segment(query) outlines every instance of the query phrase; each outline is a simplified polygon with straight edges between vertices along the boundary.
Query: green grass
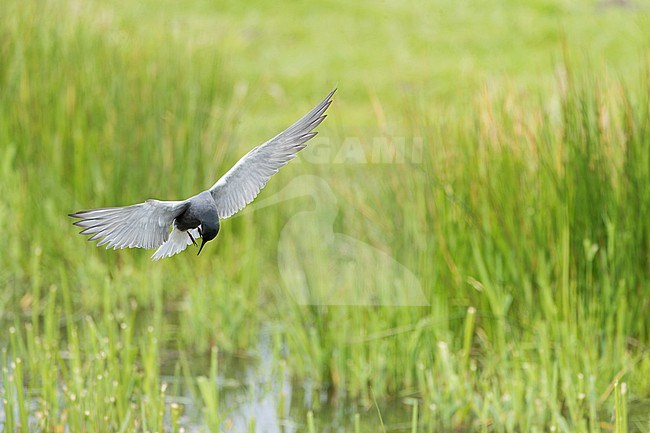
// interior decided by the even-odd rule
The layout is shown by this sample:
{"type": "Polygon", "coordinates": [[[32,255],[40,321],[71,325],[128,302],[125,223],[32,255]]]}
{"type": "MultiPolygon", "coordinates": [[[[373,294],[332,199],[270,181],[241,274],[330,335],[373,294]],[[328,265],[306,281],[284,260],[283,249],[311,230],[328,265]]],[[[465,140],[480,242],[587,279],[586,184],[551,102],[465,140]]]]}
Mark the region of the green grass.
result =
{"type": "Polygon", "coordinates": [[[644,431],[650,386],[650,82],[648,63],[649,13],[643,2],[631,9],[598,6],[591,2],[372,3],[323,2],[279,7],[261,0],[251,4],[104,1],[91,4],[60,0],[37,2],[9,0],[0,9],[0,317],[2,428],[7,431],[152,431],[265,429],[269,419],[236,411],[256,400],[257,391],[273,395],[276,422],[297,422],[301,431],[322,431],[342,425],[347,431],[413,431],[577,432],[644,431]],[[300,175],[315,175],[326,188],[315,199],[297,198],[223,222],[220,236],[197,258],[191,251],[160,263],[151,263],[149,251],[105,251],[83,241],[65,214],[84,208],[132,204],[148,198],[180,199],[208,187],[242,155],[306,111],[333,87],[340,88],[316,144],[274,178],[258,200],[272,197],[300,175]],[[381,288],[376,306],[298,306],[286,275],[304,274],[313,295],[362,293],[368,278],[393,275],[373,268],[373,254],[356,257],[363,264],[351,272],[343,256],[334,269],[301,269],[301,263],[330,263],[331,251],[323,247],[326,230],[343,233],[395,258],[418,278],[429,307],[382,306],[405,287],[381,288]],[[403,162],[379,163],[372,150],[382,143],[403,144],[407,156],[403,162]],[[262,380],[256,385],[242,378],[227,386],[251,357],[262,380]],[[298,235],[286,228],[305,220],[298,235]]]}

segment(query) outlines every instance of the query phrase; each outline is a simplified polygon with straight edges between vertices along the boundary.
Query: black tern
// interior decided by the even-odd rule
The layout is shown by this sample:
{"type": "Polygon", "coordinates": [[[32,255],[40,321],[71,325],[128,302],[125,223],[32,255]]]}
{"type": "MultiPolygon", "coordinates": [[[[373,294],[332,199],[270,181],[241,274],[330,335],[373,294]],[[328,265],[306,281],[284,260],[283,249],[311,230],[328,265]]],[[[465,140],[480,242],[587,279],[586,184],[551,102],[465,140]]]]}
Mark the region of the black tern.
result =
{"type": "Polygon", "coordinates": [[[115,249],[130,248],[157,248],[151,259],[156,260],[172,256],[184,250],[191,244],[197,245],[196,239],[202,239],[197,255],[201,252],[206,242],[213,240],[219,232],[220,220],[230,217],[254,200],[273,174],[295,157],[317,133],[313,131],[326,117],[325,112],[331,104],[335,88],[328,96],[303,117],[278,135],[250,151],[243,157],[209,189],[183,201],[163,201],[152,199],[131,206],[104,208],[76,212],[68,216],[78,219],[74,224],[85,229],[79,233],[92,236],[87,241],[99,241],[97,245],[115,249]]]}

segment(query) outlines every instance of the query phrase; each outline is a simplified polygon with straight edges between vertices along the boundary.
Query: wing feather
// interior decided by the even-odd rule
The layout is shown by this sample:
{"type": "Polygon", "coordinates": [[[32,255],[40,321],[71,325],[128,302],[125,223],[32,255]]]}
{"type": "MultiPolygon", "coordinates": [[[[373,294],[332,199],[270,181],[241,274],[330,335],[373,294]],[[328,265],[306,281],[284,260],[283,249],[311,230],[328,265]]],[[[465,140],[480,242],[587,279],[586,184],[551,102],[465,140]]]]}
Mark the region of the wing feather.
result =
{"type": "Polygon", "coordinates": [[[98,209],[77,212],[69,215],[70,217],[80,219],[73,224],[83,228],[80,234],[91,235],[88,241],[99,241],[97,245],[115,249],[128,248],[156,248],[163,244],[168,238],[170,228],[175,218],[184,212],[189,206],[189,201],[169,201],[147,200],[146,202],[130,206],[98,209]]]}
{"type": "Polygon", "coordinates": [[[303,117],[278,135],[250,151],[209,189],[217,205],[219,218],[223,219],[231,216],[253,201],[270,178],[274,174],[296,156],[296,154],[306,146],[306,142],[315,136],[317,132],[312,132],[326,117],[325,112],[331,104],[331,99],[336,89],[327,95],[327,97],[303,117]]]}

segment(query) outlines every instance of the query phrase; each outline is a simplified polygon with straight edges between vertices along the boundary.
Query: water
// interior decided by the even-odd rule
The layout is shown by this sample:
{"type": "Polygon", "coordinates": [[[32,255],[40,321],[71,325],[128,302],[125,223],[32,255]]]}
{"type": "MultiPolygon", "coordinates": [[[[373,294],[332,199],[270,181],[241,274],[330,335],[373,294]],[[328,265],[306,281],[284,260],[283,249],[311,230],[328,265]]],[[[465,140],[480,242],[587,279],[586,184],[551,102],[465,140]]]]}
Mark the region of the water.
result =
{"type": "MultiPolygon", "coordinates": [[[[222,425],[222,430],[238,432],[251,431],[251,425],[258,433],[291,433],[305,430],[308,411],[313,410],[317,432],[341,433],[353,431],[355,415],[359,415],[363,431],[381,431],[381,421],[388,432],[410,431],[411,425],[410,420],[412,407],[399,400],[383,400],[373,404],[364,405],[361,401],[333,398],[324,390],[317,389],[308,381],[300,382],[291,380],[291,373],[285,364],[272,356],[269,333],[262,331],[259,345],[253,357],[220,356],[218,383],[224,419],[222,425]],[[377,405],[380,409],[382,421],[379,417],[377,405]]],[[[180,395],[168,397],[168,402],[183,405],[181,421],[187,432],[205,431],[199,404],[188,391],[183,380],[171,375],[163,377],[171,389],[180,389],[180,395]]],[[[209,370],[209,358],[193,359],[191,369],[196,375],[209,370]]],[[[175,362],[170,358],[167,363],[170,368],[175,362]]]]}

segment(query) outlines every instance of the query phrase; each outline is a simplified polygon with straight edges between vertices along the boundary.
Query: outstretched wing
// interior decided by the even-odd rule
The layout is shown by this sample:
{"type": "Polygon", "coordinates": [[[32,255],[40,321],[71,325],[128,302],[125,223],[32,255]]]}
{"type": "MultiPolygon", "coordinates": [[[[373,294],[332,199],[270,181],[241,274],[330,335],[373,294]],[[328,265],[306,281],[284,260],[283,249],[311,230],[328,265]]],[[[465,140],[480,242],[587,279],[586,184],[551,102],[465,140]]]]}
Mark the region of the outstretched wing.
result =
{"type": "Polygon", "coordinates": [[[100,240],[98,246],[106,245],[106,248],[120,249],[125,248],[154,248],[163,244],[168,238],[171,225],[175,218],[184,212],[189,206],[189,201],[168,201],[148,200],[143,203],[124,207],[104,208],[77,212],[69,215],[70,217],[80,219],[73,224],[85,229],[79,233],[86,235],[93,235],[87,240],[92,241],[100,240]]]}
{"type": "Polygon", "coordinates": [[[306,142],[318,133],[312,132],[326,117],[325,112],[330,105],[335,89],[328,94],[326,98],[302,118],[272,139],[253,149],[242,158],[223,176],[209,189],[217,205],[219,218],[228,218],[252,202],[271,177],[274,174],[306,146],[306,142]]]}

